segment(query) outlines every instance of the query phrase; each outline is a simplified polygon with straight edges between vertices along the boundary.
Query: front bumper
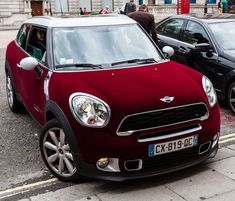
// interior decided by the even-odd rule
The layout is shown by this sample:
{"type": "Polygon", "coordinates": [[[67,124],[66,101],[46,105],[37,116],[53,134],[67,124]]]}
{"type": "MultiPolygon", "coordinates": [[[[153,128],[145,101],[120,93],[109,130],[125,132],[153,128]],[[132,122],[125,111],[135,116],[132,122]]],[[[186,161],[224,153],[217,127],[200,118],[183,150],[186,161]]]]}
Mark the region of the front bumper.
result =
{"type": "MultiPolygon", "coordinates": [[[[151,158],[144,158],[140,159],[142,162],[141,169],[138,169],[129,171],[124,167],[126,161],[120,160],[119,161],[120,172],[108,172],[100,170],[93,164],[86,163],[82,160],[80,155],[75,155],[75,162],[79,173],[84,176],[98,179],[116,181],[120,181],[127,180],[144,178],[153,176],[160,175],[176,171],[196,165],[206,160],[215,156],[218,150],[218,143],[212,148],[212,142],[211,142],[208,149],[202,154],[198,154],[199,148],[200,146],[180,151],[174,152],[170,154],[164,154],[157,157],[151,158]]],[[[128,161],[136,161],[136,159],[132,159],[128,161]]]]}

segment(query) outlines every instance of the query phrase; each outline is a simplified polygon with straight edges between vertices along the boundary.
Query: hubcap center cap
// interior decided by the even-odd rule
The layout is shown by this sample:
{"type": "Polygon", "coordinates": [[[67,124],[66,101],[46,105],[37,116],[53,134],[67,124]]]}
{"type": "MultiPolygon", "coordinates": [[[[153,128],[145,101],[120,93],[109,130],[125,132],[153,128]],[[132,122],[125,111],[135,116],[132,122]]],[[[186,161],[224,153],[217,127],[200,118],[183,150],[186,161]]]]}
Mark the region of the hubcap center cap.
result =
{"type": "Polygon", "coordinates": [[[63,154],[64,153],[62,149],[63,148],[59,148],[58,150],[59,154],[63,154]]]}

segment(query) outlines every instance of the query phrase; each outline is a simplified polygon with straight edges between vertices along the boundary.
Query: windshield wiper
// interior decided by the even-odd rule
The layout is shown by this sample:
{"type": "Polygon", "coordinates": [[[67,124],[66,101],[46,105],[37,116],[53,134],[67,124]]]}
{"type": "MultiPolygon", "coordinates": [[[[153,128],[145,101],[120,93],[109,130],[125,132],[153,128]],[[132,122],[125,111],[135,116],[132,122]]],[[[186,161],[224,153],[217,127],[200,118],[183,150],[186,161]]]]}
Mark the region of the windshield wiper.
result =
{"type": "Polygon", "coordinates": [[[136,63],[140,64],[151,63],[156,63],[156,60],[153,58],[149,58],[145,59],[134,59],[121,61],[112,63],[111,66],[120,65],[120,64],[129,63],[136,63]]]}
{"type": "Polygon", "coordinates": [[[89,63],[77,63],[75,64],[67,64],[57,65],[54,67],[59,68],[63,68],[68,67],[87,68],[98,69],[102,69],[102,65],[93,64],[89,63]]]}

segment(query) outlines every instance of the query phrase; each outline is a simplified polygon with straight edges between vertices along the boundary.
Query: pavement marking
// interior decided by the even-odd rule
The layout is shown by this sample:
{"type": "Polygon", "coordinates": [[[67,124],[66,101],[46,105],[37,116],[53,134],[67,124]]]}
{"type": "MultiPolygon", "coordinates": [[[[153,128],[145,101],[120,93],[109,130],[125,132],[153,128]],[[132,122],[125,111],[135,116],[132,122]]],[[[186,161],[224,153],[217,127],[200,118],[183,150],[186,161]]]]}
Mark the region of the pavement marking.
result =
{"type": "Polygon", "coordinates": [[[219,144],[223,144],[231,141],[235,141],[235,136],[234,138],[230,138],[225,140],[219,141],[219,144]]]}
{"type": "Polygon", "coordinates": [[[219,144],[222,144],[235,140],[235,133],[230,134],[226,135],[220,137],[219,140],[219,144]]]}
{"type": "Polygon", "coordinates": [[[5,191],[0,191],[0,199],[6,197],[10,196],[8,195],[12,195],[22,192],[26,192],[33,188],[38,187],[44,185],[50,185],[55,183],[59,181],[57,178],[54,178],[46,180],[33,183],[24,185],[23,186],[19,186],[11,189],[3,190],[5,191]]]}
{"type": "Polygon", "coordinates": [[[224,135],[219,138],[221,140],[223,140],[229,138],[235,137],[235,133],[231,133],[233,134],[224,135]]]}
{"type": "MultiPolygon", "coordinates": [[[[27,192],[31,190],[33,188],[45,185],[51,185],[59,181],[57,178],[53,178],[51,179],[50,179],[33,183],[24,185],[9,189],[2,191],[0,191],[0,199],[5,198],[10,196],[15,195],[19,193],[27,192]]],[[[235,140],[235,133],[233,133],[231,134],[225,135],[220,137],[219,140],[219,144],[223,144],[227,142],[235,140]]]]}

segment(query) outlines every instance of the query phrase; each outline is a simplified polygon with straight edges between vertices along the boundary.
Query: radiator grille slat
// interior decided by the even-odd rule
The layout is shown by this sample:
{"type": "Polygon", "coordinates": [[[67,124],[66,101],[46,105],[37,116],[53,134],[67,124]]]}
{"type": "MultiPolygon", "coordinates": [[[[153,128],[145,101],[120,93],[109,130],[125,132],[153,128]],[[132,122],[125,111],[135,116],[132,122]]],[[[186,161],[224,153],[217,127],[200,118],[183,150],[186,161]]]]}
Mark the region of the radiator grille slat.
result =
{"type": "Polygon", "coordinates": [[[130,131],[135,131],[147,129],[152,128],[160,127],[168,125],[176,124],[202,118],[208,115],[208,111],[206,105],[203,103],[198,103],[196,104],[188,105],[165,109],[141,113],[128,116],[123,120],[117,132],[118,133],[130,131]]]}

